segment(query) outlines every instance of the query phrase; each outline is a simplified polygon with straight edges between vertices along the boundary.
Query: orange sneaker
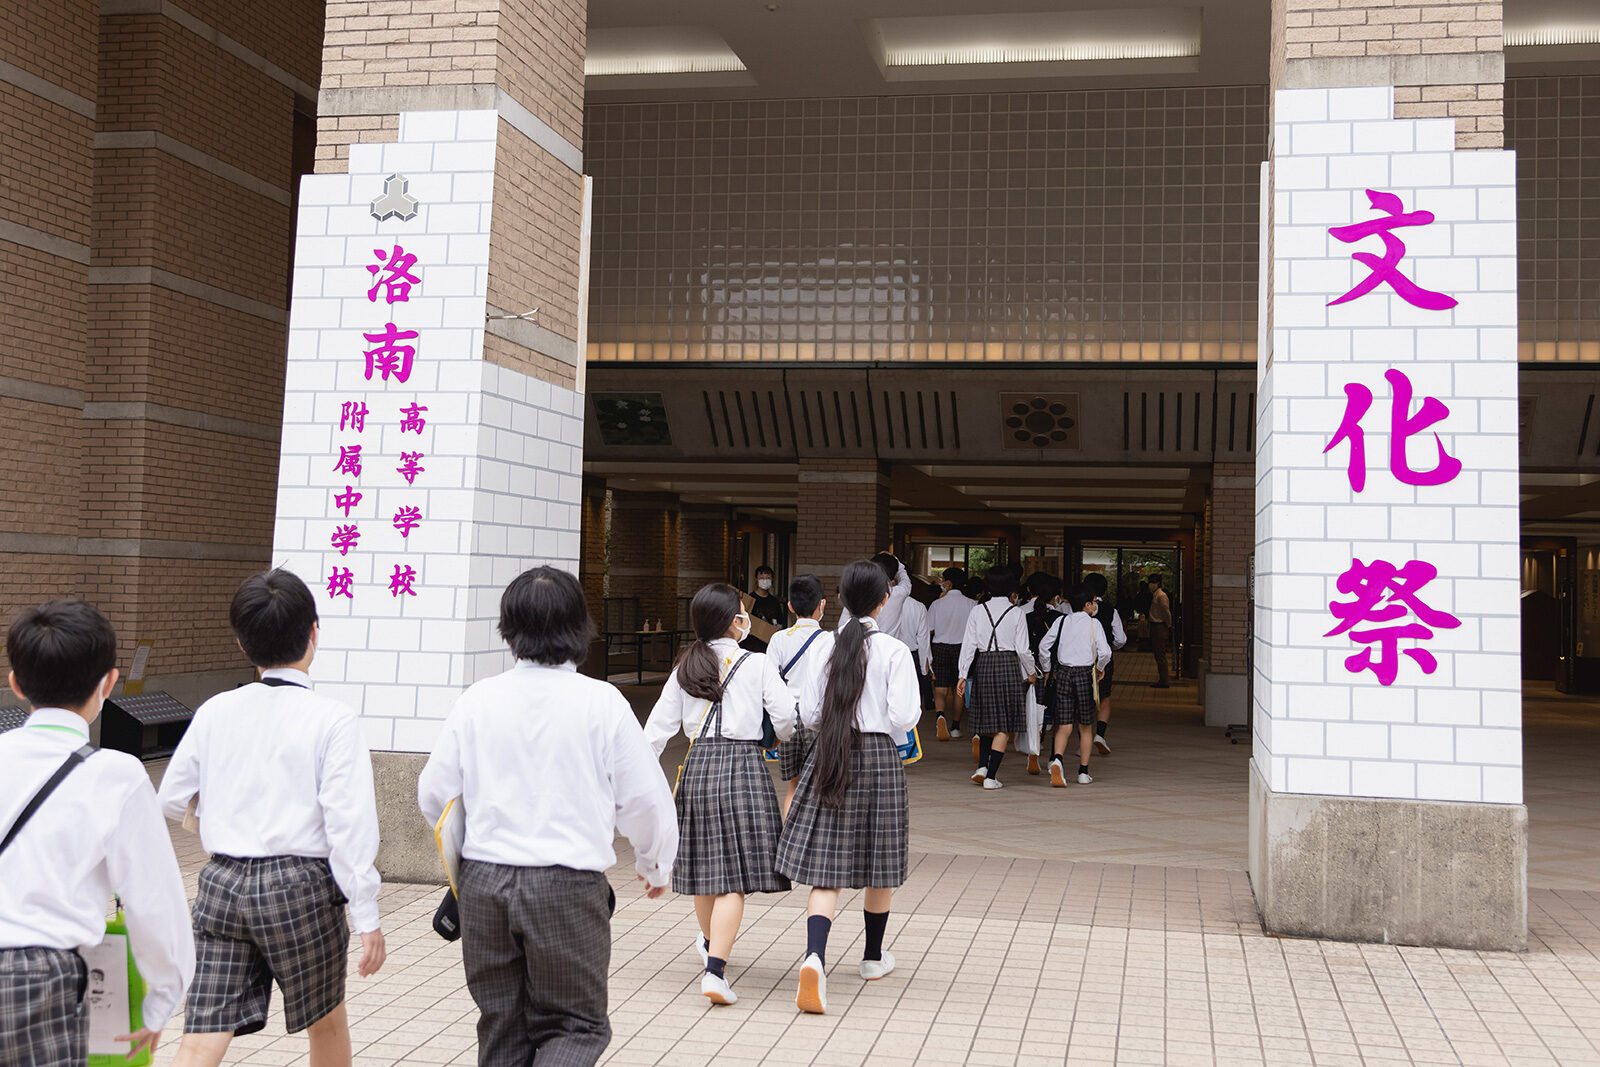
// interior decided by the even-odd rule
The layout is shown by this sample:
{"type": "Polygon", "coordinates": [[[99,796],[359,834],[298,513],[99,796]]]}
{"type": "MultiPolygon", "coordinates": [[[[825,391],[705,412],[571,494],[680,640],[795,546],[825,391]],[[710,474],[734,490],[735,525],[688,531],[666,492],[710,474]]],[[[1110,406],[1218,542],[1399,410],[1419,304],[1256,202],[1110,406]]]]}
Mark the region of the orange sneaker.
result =
{"type": "Polygon", "coordinates": [[[936,732],[937,740],[944,742],[951,740],[950,733],[947,720],[945,716],[939,715],[936,720],[936,732]]]}
{"type": "Polygon", "coordinates": [[[1050,775],[1052,787],[1063,788],[1067,785],[1062,761],[1058,760],[1052,760],[1050,764],[1050,775]]]}
{"type": "Polygon", "coordinates": [[[981,757],[981,745],[979,737],[974,736],[972,740],[972,751],[973,759],[975,763],[979,761],[981,757]]]}
{"type": "Polygon", "coordinates": [[[1035,754],[1030,754],[1028,758],[1028,774],[1035,776],[1040,774],[1039,756],[1035,754]]]}

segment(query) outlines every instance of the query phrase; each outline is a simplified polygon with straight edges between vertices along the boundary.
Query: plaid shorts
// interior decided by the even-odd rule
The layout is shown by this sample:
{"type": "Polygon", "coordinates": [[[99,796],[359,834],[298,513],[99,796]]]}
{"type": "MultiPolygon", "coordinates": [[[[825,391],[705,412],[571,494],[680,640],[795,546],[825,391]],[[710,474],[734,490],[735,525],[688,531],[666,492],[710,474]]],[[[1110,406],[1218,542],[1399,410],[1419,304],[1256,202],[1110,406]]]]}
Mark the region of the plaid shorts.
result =
{"type": "Polygon", "coordinates": [[[344,1001],[350,936],[345,911],[346,899],[336,885],[326,859],[288,856],[245,859],[216,855],[201,872],[193,914],[197,970],[186,1001],[185,1032],[253,1033],[265,1027],[274,978],[283,992],[287,1032],[300,1032],[329,1014],[344,1001]]]}
{"type": "Polygon", "coordinates": [[[82,1004],[88,973],[83,959],[74,951],[31,947],[0,950],[0,1064],[33,1067],[81,1067],[87,1061],[88,1037],[88,1015],[82,1004]]]}
{"type": "Polygon", "coordinates": [[[1097,720],[1098,706],[1094,700],[1094,668],[1087,666],[1057,666],[1053,675],[1045,719],[1045,726],[1091,725],[1097,720]]]}

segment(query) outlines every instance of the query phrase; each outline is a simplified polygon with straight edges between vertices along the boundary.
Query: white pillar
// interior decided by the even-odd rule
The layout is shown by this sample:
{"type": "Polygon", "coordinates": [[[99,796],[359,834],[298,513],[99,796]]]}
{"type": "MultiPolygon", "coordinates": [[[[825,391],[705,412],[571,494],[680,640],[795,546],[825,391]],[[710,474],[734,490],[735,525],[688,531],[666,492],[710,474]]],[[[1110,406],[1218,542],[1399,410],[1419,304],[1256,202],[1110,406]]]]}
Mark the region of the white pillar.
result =
{"type": "Polygon", "coordinates": [[[1255,697],[1250,871],[1268,928],[1277,932],[1481,947],[1512,947],[1525,941],[1526,812],[1522,805],[1520,665],[1515,167],[1510,151],[1457,151],[1454,119],[1395,120],[1393,87],[1277,91],[1271,180],[1270,289],[1270,335],[1261,360],[1257,505],[1255,697]],[[1402,416],[1414,420],[1399,459],[1391,457],[1393,408],[1409,381],[1413,394],[1402,416]],[[1403,243],[1397,273],[1361,294],[1374,267],[1354,256],[1369,253],[1385,272],[1403,243]],[[1370,396],[1359,430],[1340,437],[1341,423],[1370,396]],[[1362,583],[1375,580],[1382,598],[1358,611],[1362,583]],[[1382,631],[1409,623],[1423,626],[1386,647],[1382,631]],[[1388,229],[1363,235],[1342,228],[1387,219],[1388,229]],[[1359,443],[1366,453],[1358,471],[1351,457],[1359,443]]]}

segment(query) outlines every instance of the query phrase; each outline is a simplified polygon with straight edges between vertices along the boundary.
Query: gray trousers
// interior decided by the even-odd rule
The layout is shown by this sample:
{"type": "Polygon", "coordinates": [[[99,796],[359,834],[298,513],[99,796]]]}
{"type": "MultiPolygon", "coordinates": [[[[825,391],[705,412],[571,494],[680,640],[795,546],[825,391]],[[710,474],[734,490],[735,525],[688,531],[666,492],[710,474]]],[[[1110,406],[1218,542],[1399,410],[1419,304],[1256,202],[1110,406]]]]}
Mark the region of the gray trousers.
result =
{"type": "Polygon", "coordinates": [[[604,873],[557,867],[519,867],[464,861],[459,885],[463,957],[468,987],[480,1011],[478,1064],[482,1067],[592,1067],[607,1048],[612,1034],[608,1016],[607,982],[611,949],[610,917],[615,902],[604,873]]]}

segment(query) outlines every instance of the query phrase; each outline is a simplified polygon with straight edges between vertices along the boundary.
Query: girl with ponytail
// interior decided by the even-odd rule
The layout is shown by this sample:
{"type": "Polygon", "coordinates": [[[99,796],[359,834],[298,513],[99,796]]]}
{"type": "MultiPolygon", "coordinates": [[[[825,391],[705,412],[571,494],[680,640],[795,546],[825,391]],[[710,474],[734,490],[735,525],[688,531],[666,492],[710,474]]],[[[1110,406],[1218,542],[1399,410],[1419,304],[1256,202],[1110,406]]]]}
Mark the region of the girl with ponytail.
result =
{"type": "Polygon", "coordinates": [[[825,948],[841,889],[865,889],[866,946],[859,973],[872,981],[893,972],[896,960],[882,947],[893,888],[904,883],[907,867],[908,808],[904,774],[896,744],[921,718],[921,700],[910,648],[878,628],[877,616],[889,598],[889,582],[882,568],[871,560],[856,560],[845,567],[838,590],[850,618],[837,632],[825,671],[806,687],[798,707],[803,724],[817,733],[813,751],[801,774],[778,849],[777,870],[791,880],[812,886],[808,906],[807,947],[796,1004],[801,1011],[825,1013],[825,948]]]}
{"type": "Polygon", "coordinates": [[[765,717],[780,739],[789,739],[795,727],[795,701],[772,661],[764,653],[743,651],[739,646],[751,627],[737,590],[720,582],[702,587],[691,602],[690,616],[697,639],[682,651],[644,730],[658,757],[675,734],[682,732],[692,742],[675,792],[680,842],[672,877],[674,892],[694,896],[701,934],[695,945],[705,967],[700,991],[714,1004],[727,1005],[738,1001],[724,973],[742,918],[745,893],[785,892],[791,883],[773,868],[783,818],[761,750],[765,717]]]}

